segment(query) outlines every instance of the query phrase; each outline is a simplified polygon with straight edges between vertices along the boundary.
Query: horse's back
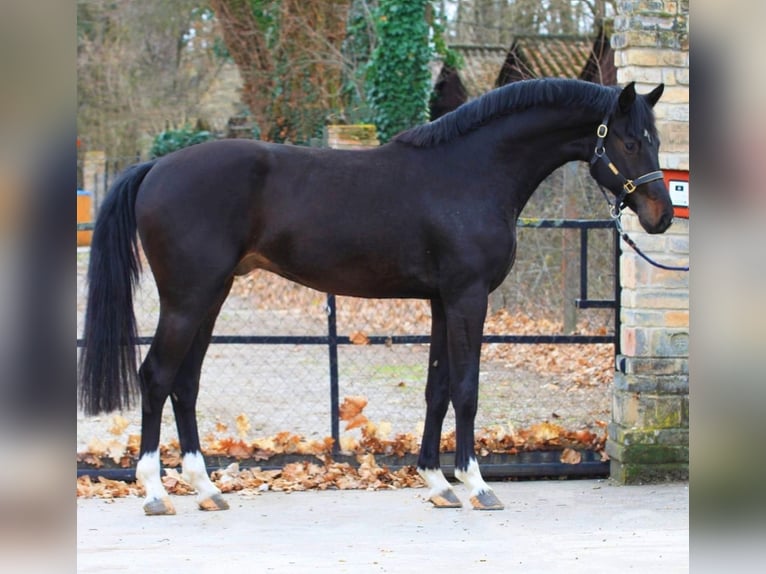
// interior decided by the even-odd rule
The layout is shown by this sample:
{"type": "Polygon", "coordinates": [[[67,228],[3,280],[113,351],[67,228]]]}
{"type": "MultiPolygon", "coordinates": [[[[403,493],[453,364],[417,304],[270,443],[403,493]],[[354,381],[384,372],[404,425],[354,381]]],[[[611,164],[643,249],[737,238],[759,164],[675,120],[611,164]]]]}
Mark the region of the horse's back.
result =
{"type": "Polygon", "coordinates": [[[473,176],[460,170],[457,161],[448,171],[433,151],[420,151],[396,143],[369,150],[343,151],[236,140],[227,140],[190,147],[161,159],[147,176],[137,198],[136,212],[141,238],[153,269],[173,267],[179,277],[187,274],[185,267],[225,269],[227,274],[243,274],[260,267],[321,291],[365,297],[433,297],[449,275],[470,273],[498,275],[494,268],[507,267],[509,232],[506,223],[498,220],[480,197],[481,187],[473,176]]]}
{"type": "Polygon", "coordinates": [[[304,191],[310,166],[318,162],[309,149],[249,140],[222,140],[192,146],[161,158],[145,178],[136,201],[136,216],[142,237],[157,234],[175,237],[181,240],[189,233],[203,233],[211,239],[229,237],[242,243],[251,240],[259,228],[277,220],[276,214],[284,214],[299,207],[297,202],[304,191]]]}
{"type": "Polygon", "coordinates": [[[425,297],[423,270],[429,253],[415,246],[423,242],[423,203],[414,192],[404,190],[401,161],[397,166],[386,150],[341,151],[274,144],[244,140],[226,140],[193,146],[161,158],[144,180],[135,205],[140,237],[156,275],[167,267],[198,266],[226,266],[232,274],[242,274],[256,268],[263,268],[318,289],[378,297],[392,292],[425,297]]]}

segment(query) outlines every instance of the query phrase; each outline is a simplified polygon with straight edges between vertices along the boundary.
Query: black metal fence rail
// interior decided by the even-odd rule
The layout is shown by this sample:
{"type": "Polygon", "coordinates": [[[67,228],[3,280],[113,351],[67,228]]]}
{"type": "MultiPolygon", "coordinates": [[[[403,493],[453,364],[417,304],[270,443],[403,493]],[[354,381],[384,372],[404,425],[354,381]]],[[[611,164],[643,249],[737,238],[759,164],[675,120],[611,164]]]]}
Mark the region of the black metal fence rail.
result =
{"type": "MultiPolygon", "coordinates": [[[[518,344],[614,344],[617,353],[619,326],[619,276],[615,280],[615,298],[611,300],[592,300],[588,298],[588,276],[587,272],[588,254],[588,232],[593,229],[615,229],[614,221],[610,219],[585,220],[579,219],[541,219],[519,218],[518,227],[548,229],[580,229],[580,281],[579,298],[574,302],[578,308],[615,308],[615,329],[612,335],[550,334],[528,335],[484,335],[482,343],[518,344]]],[[[211,344],[282,345],[322,345],[328,347],[330,386],[331,435],[337,448],[340,443],[339,418],[339,375],[338,352],[339,346],[355,344],[348,335],[338,335],[336,300],[334,294],[328,294],[326,303],[327,319],[327,335],[315,336],[286,336],[282,335],[268,336],[254,336],[216,335],[211,338],[211,344]]],[[[430,344],[430,335],[392,335],[388,336],[369,336],[365,342],[372,345],[430,344]]],[[[615,273],[619,273],[619,245],[615,232],[615,273]]],[[[150,345],[153,337],[138,337],[137,345],[150,345]]],[[[81,223],[77,225],[77,231],[93,229],[93,223],[81,223]]],[[[78,337],[77,346],[82,347],[85,343],[78,337]]]]}

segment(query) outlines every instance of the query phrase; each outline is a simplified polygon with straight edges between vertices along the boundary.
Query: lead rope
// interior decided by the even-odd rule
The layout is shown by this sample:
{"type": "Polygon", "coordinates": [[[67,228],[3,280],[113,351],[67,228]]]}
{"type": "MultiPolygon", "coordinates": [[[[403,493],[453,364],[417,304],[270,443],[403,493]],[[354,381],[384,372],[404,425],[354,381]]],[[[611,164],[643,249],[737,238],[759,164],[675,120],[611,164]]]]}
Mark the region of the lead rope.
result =
{"type": "Polygon", "coordinates": [[[603,187],[599,185],[601,191],[610,207],[610,216],[613,220],[618,234],[639,256],[652,265],[663,270],[678,271],[689,272],[689,266],[671,266],[660,263],[654,260],[643,252],[624,230],[621,223],[621,218],[622,210],[621,201],[614,202],[610,201],[609,197],[603,187]]]}

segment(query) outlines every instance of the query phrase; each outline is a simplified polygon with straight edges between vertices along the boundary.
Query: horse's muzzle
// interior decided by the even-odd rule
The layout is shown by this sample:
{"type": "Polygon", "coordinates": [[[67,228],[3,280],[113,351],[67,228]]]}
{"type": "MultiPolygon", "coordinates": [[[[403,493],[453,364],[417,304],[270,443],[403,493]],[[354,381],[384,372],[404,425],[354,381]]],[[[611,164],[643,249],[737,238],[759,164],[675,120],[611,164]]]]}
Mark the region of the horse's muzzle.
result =
{"type": "Polygon", "coordinates": [[[673,221],[674,216],[672,207],[669,209],[664,209],[658,217],[653,217],[651,223],[639,213],[639,222],[646,232],[650,234],[660,234],[665,232],[669,228],[673,221]]]}

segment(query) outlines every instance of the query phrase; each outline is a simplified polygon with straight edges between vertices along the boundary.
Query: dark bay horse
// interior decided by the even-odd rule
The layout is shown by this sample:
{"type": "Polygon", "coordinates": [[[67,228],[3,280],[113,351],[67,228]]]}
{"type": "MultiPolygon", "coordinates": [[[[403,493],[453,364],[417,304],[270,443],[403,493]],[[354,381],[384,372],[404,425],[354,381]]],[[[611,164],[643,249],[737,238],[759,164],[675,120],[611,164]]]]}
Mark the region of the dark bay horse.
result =
{"type": "Polygon", "coordinates": [[[490,92],[431,123],[401,133],[387,144],[373,150],[339,151],[229,139],[197,145],[127,169],[114,183],[100,210],[94,231],[88,275],[89,290],[80,367],[80,405],[88,415],[126,408],[141,390],[142,433],[137,476],[146,489],[145,513],[168,514],[175,512],[160,481],[159,441],[161,412],[168,396],[172,402],[183,456],[183,472],[198,492],[200,509],[227,509],[228,505],[206,474],[198,436],[195,408],[201,367],[217,316],[236,276],[261,268],[323,292],[367,298],[423,298],[431,301],[432,325],[426,392],[426,420],[417,467],[430,488],[429,499],[438,507],[461,506],[440,468],[439,445],[442,423],[451,402],[456,416],[456,477],[468,486],[475,509],[502,509],[502,504],[481,477],[474,450],[474,421],[477,409],[480,349],[489,293],[499,286],[513,265],[516,250],[515,223],[538,184],[557,167],[572,160],[590,161],[593,178],[616,195],[616,203],[634,210],[647,233],[663,233],[672,222],[673,208],[658,168],[658,140],[652,109],[664,90],[662,84],[646,95],[638,95],[632,82],[623,89],[570,80],[543,79],[513,83],[490,92]],[[134,343],[136,331],[131,294],[139,273],[138,236],[157,284],[160,300],[159,322],[153,341],[138,372],[134,343]]]}

